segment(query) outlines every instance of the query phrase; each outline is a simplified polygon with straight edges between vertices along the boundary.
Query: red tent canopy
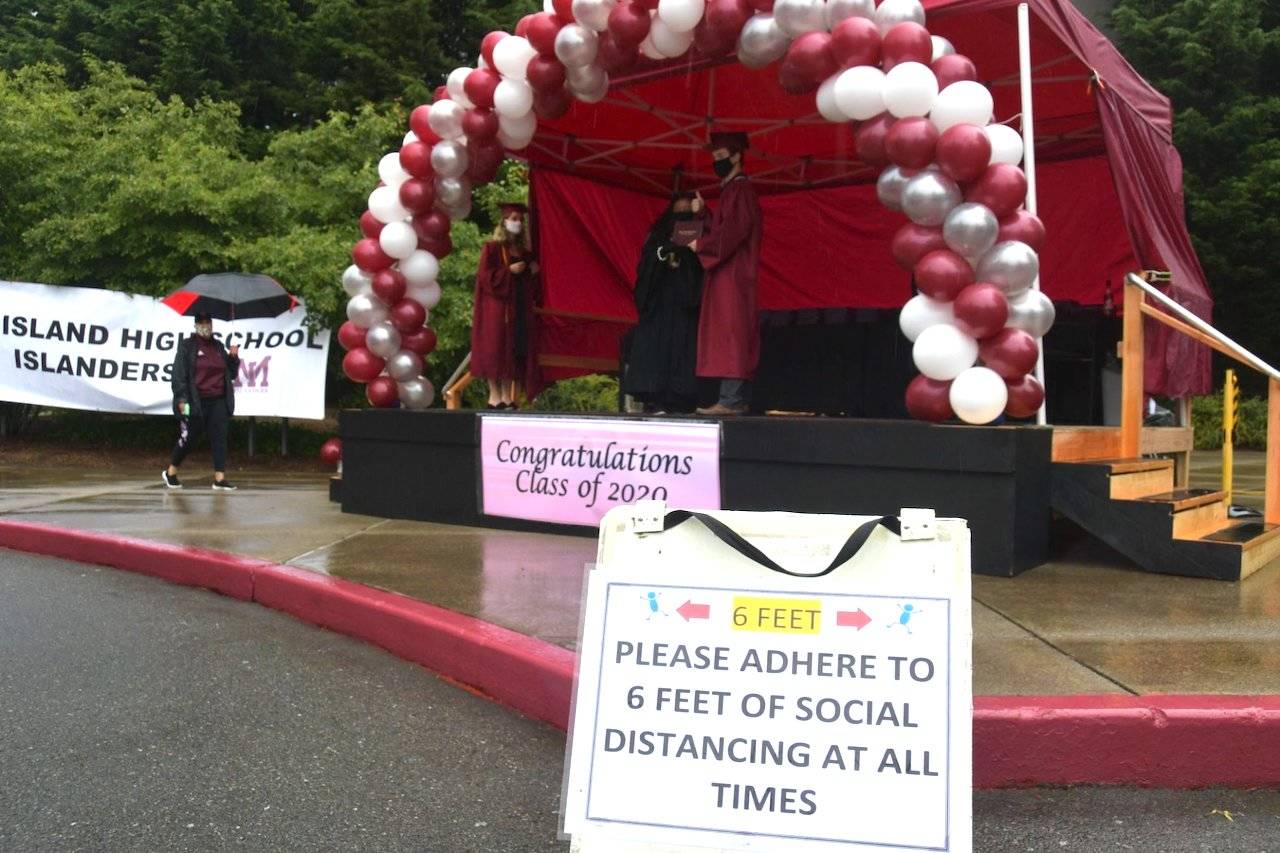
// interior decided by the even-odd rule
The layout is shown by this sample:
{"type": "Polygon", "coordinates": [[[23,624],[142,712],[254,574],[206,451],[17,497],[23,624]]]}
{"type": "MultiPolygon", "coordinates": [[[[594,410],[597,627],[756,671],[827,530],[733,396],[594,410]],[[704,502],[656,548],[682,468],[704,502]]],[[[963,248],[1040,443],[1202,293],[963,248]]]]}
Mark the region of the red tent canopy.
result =
{"type": "MultiPolygon", "coordinates": [[[[578,104],[558,122],[543,122],[525,154],[532,167],[532,190],[544,275],[544,320],[538,355],[548,380],[615,367],[620,337],[635,317],[631,293],[639,245],[676,184],[714,197],[716,185],[704,147],[711,127],[750,131],[749,174],[763,197],[766,231],[759,299],[763,310],[832,307],[900,307],[910,295],[909,277],[889,256],[890,238],[905,219],[878,204],[873,183],[879,171],[858,161],[851,124],[831,124],[817,114],[813,95],[790,96],[777,83],[777,66],[752,71],[735,61],[688,58],[649,66],[613,82],[608,97],[597,105],[578,104]]],[[[1172,142],[1170,105],[1067,0],[1030,0],[1039,213],[1050,236],[1041,258],[1042,287],[1053,299],[1100,305],[1109,286],[1120,303],[1123,274],[1138,268],[1172,269],[1171,296],[1207,320],[1213,304],[1184,224],[1180,160],[1172,142]]],[[[1020,127],[1016,0],[925,0],[928,28],[971,58],[994,97],[996,120],[1020,127]]],[[[1148,331],[1147,390],[1177,396],[1209,391],[1208,350],[1157,326],[1148,331]]]]}

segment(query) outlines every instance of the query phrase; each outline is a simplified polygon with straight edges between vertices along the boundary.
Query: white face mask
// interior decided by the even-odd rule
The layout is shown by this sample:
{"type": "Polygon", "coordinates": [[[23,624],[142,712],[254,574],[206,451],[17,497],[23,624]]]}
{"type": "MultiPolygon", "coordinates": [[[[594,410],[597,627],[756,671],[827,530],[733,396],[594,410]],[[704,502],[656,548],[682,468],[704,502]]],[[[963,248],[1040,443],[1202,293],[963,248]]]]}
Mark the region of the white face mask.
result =
{"type": "Polygon", "coordinates": [[[513,235],[520,234],[522,230],[523,223],[519,220],[512,219],[504,221],[504,225],[505,229],[508,233],[513,235]]]}
{"type": "Polygon", "coordinates": [[[212,335],[212,325],[198,324],[195,327],[196,334],[203,339],[210,339],[212,335]]]}

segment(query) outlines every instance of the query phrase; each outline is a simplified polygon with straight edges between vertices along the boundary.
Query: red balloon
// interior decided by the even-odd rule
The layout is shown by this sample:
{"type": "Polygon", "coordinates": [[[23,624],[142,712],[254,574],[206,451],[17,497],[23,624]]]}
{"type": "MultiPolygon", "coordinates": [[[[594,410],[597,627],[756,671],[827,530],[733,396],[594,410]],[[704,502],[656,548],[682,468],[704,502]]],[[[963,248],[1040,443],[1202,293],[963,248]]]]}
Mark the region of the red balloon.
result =
{"type": "Polygon", "coordinates": [[[436,239],[449,234],[451,229],[451,222],[446,214],[438,210],[434,210],[424,216],[414,218],[413,227],[418,234],[421,242],[436,239]]]}
{"type": "Polygon", "coordinates": [[[562,88],[566,80],[566,70],[562,63],[552,56],[537,55],[531,60],[527,72],[527,80],[535,92],[553,91],[562,88]]]}
{"type": "Polygon", "coordinates": [[[420,239],[420,247],[429,252],[438,259],[442,260],[452,252],[453,246],[450,235],[446,234],[440,237],[434,237],[424,240],[420,239]]]}
{"type": "Polygon", "coordinates": [[[726,36],[709,27],[705,17],[694,30],[693,53],[695,58],[705,58],[718,59],[730,55],[736,48],[738,38],[726,36]]]}
{"type": "Polygon", "coordinates": [[[553,91],[545,92],[535,92],[534,99],[534,108],[536,113],[540,118],[551,121],[561,118],[566,115],[572,106],[572,98],[566,89],[562,88],[553,91]]]}
{"type": "Polygon", "coordinates": [[[990,208],[999,220],[1009,217],[1025,202],[1027,194],[1027,180],[1021,168],[1005,163],[991,164],[968,190],[965,196],[966,201],[983,204],[990,208]]]}
{"type": "Polygon", "coordinates": [[[497,72],[489,69],[477,69],[468,73],[463,85],[466,96],[476,108],[487,110],[492,108],[494,93],[502,78],[497,72]]]}
{"type": "Polygon", "coordinates": [[[401,332],[407,332],[423,326],[426,320],[426,311],[422,304],[413,299],[403,298],[393,304],[390,310],[390,319],[393,325],[401,332]]]}
{"type": "Polygon", "coordinates": [[[415,177],[429,180],[434,177],[434,171],[431,164],[431,145],[420,141],[406,143],[400,150],[400,164],[407,172],[415,177]]]}
{"type": "Polygon", "coordinates": [[[875,23],[863,17],[850,17],[838,23],[832,30],[832,52],[840,68],[850,68],[864,65],[879,66],[882,55],[882,39],[875,23]]]}
{"type": "Polygon", "coordinates": [[[421,143],[425,144],[429,148],[441,139],[430,127],[428,118],[430,109],[430,105],[420,105],[411,112],[410,119],[410,127],[421,143]]]}
{"type": "Polygon", "coordinates": [[[435,191],[433,182],[416,178],[412,178],[403,183],[399,190],[399,197],[402,204],[413,213],[424,213],[430,210],[435,200],[435,191]]]}
{"type": "Polygon", "coordinates": [[[488,183],[495,178],[505,157],[505,153],[501,144],[496,141],[485,142],[471,141],[467,146],[469,163],[467,173],[471,179],[473,186],[488,183]]]}
{"type": "Polygon", "coordinates": [[[407,283],[404,277],[398,270],[391,269],[381,271],[374,275],[372,285],[373,292],[382,302],[388,305],[395,305],[403,298],[407,287],[407,283]]]}
{"type": "Polygon", "coordinates": [[[743,28],[754,12],[747,0],[711,0],[706,5],[704,17],[694,35],[697,41],[699,31],[705,33],[703,39],[717,46],[726,43],[734,47],[743,28]]]}
{"type": "Polygon", "coordinates": [[[609,75],[622,74],[635,66],[639,58],[639,50],[634,46],[620,46],[611,33],[606,31],[599,35],[596,61],[609,75]]]}
{"type": "Polygon", "coordinates": [[[348,320],[343,322],[338,331],[338,340],[344,350],[350,351],[365,345],[367,330],[358,326],[353,322],[348,320]]]}
{"type": "Polygon", "coordinates": [[[910,272],[924,256],[934,251],[948,248],[947,247],[941,228],[919,225],[913,222],[908,222],[897,230],[891,244],[891,252],[896,262],[910,272]]]}
{"type": "Polygon", "coordinates": [[[963,256],[949,249],[939,249],[930,252],[920,259],[914,268],[915,281],[919,290],[934,299],[946,302],[954,300],[962,290],[974,282],[973,270],[963,256]]]}
{"type": "Polygon", "coordinates": [[[1043,222],[1034,214],[1024,209],[1019,209],[1009,216],[1000,220],[997,242],[1014,241],[1020,241],[1031,247],[1035,252],[1040,252],[1044,244],[1046,234],[1043,222]]]}
{"type": "Polygon", "coordinates": [[[530,22],[526,36],[530,43],[541,56],[555,57],[555,41],[558,33],[566,23],[555,15],[542,12],[531,16],[530,22]]]}
{"type": "Polygon", "coordinates": [[[371,352],[363,344],[348,351],[343,360],[343,369],[345,374],[355,382],[369,382],[378,376],[385,367],[385,361],[371,352]]]}
{"type": "Polygon", "coordinates": [[[792,63],[784,61],[779,64],[777,76],[779,87],[785,92],[792,95],[802,95],[814,92],[819,87],[799,67],[792,63]]]}
{"type": "Polygon", "coordinates": [[[528,14],[519,19],[514,29],[514,36],[523,37],[527,38],[530,25],[535,14],[528,14]]]}
{"type": "Polygon", "coordinates": [[[1010,417],[1019,418],[1029,418],[1035,416],[1041,407],[1045,397],[1045,392],[1043,387],[1033,375],[1025,375],[1017,380],[1006,380],[1008,391],[1008,400],[1005,411],[1010,417]]]}
{"type": "Polygon", "coordinates": [[[366,396],[371,405],[380,408],[389,408],[398,401],[398,388],[396,382],[388,376],[379,376],[369,382],[366,388],[366,396]]]}
{"type": "Polygon", "coordinates": [[[884,35],[882,44],[883,70],[887,72],[896,65],[907,62],[918,62],[927,66],[931,63],[933,48],[931,35],[925,27],[913,22],[904,22],[894,26],[884,35]]]}
{"type": "Polygon", "coordinates": [[[910,415],[916,419],[935,423],[951,419],[954,415],[949,398],[951,382],[935,380],[923,375],[918,375],[909,384],[906,391],[906,406],[910,415]]]}
{"type": "Polygon", "coordinates": [[[872,166],[884,166],[889,164],[889,156],[886,150],[886,139],[889,130],[897,120],[890,114],[885,112],[862,123],[855,133],[855,148],[861,161],[872,166]]]}
{"type": "Polygon", "coordinates": [[[494,67],[493,53],[496,46],[501,40],[510,35],[504,31],[492,31],[485,36],[481,44],[481,55],[485,62],[490,68],[494,67]]]}
{"type": "Polygon", "coordinates": [[[1007,328],[980,343],[979,354],[984,364],[1007,380],[1015,380],[1029,373],[1035,368],[1039,353],[1038,343],[1030,334],[1020,329],[1007,328]]]}
{"type": "Polygon", "coordinates": [[[574,20],[572,13],[572,0],[553,0],[552,5],[555,14],[566,22],[574,20]]]}
{"type": "Polygon", "coordinates": [[[410,350],[424,357],[433,351],[437,344],[437,334],[429,327],[424,326],[402,334],[401,342],[402,348],[410,350]]]}
{"type": "Polygon", "coordinates": [[[940,135],[933,123],[926,118],[910,117],[897,120],[890,128],[885,138],[885,151],[891,161],[902,168],[911,169],[923,169],[933,161],[940,135]]]}
{"type": "Polygon", "coordinates": [[[617,5],[611,10],[608,19],[608,31],[619,46],[638,47],[650,33],[651,19],[647,11],[640,4],[624,2],[617,5]]]}
{"type": "Polygon", "coordinates": [[[441,85],[434,90],[433,97],[433,103],[451,99],[451,98],[446,85],[441,85]]]}
{"type": "Polygon", "coordinates": [[[806,89],[811,86],[816,88],[828,77],[834,74],[838,68],[836,60],[831,48],[831,36],[824,32],[808,32],[793,40],[783,60],[783,66],[790,65],[799,77],[806,85],[806,89]]]}
{"type": "Polygon", "coordinates": [[[384,253],[381,248],[378,240],[367,238],[356,243],[352,251],[353,262],[361,269],[370,273],[374,273],[392,266],[394,259],[384,253]]]}
{"type": "Polygon", "coordinates": [[[366,238],[377,239],[382,231],[384,224],[377,220],[373,215],[371,211],[366,210],[360,217],[359,224],[361,231],[366,238]]]}
{"type": "Polygon", "coordinates": [[[1009,308],[1007,299],[1001,290],[994,285],[986,283],[975,283],[963,289],[956,298],[954,304],[955,326],[971,337],[980,340],[993,336],[1003,329],[1008,319],[1009,308]]]}
{"type": "Polygon", "coordinates": [[[774,5],[774,0],[748,0],[748,3],[756,10],[762,12],[771,12],[774,5]]]}
{"type": "Polygon", "coordinates": [[[462,124],[467,140],[485,142],[496,138],[500,127],[498,116],[489,109],[470,109],[463,113],[462,124]]]}
{"type": "Polygon", "coordinates": [[[978,76],[976,66],[968,57],[958,54],[951,54],[940,57],[930,65],[937,80],[940,91],[955,82],[964,81],[978,81],[978,76]]]}
{"type": "Polygon", "coordinates": [[[942,134],[938,141],[936,153],[937,161],[944,172],[958,182],[967,182],[975,180],[983,174],[990,163],[992,149],[989,137],[982,128],[971,124],[960,124],[950,128],[942,134]]]}
{"type": "Polygon", "coordinates": [[[340,438],[332,437],[325,441],[322,445],[319,451],[319,457],[325,464],[335,465],[341,460],[342,450],[342,443],[340,438]]]}

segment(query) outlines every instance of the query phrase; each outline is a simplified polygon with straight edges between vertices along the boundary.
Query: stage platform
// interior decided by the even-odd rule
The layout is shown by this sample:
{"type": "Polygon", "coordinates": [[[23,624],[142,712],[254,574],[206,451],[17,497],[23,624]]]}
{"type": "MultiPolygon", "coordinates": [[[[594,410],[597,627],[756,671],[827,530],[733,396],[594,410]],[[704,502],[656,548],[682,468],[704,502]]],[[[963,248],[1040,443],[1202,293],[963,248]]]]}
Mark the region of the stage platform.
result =
{"type": "MultiPolygon", "coordinates": [[[[1048,561],[1052,429],[1022,426],[996,427],[939,426],[912,421],[770,416],[720,419],[720,489],[722,509],[895,516],[902,507],[928,507],[942,516],[968,519],[973,532],[973,570],[982,575],[1011,576],[1048,561]]],[[[447,411],[358,410],[341,412],[344,470],[339,496],[344,513],[514,530],[596,535],[595,527],[559,525],[486,515],[482,513],[479,440],[481,418],[511,418],[514,414],[447,411]]],[[[715,422],[709,419],[574,415],[602,425],[616,421],[715,422]]],[[[518,413],[522,417],[555,419],[560,415],[518,413]]]]}

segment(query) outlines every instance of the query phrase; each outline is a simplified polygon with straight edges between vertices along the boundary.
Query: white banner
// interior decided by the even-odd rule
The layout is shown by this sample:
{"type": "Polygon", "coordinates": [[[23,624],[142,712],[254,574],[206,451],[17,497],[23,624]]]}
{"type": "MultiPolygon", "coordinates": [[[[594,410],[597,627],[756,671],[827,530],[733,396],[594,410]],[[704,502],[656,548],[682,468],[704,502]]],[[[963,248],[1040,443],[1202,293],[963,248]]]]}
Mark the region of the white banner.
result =
{"type": "MultiPolygon", "coordinates": [[[[88,288],[0,282],[0,400],[54,407],[139,414],[172,414],[171,369],[178,341],[193,332],[193,319],[180,316],[154,298],[88,288]]],[[[235,415],[323,419],[329,331],[309,332],[302,324],[306,310],[301,306],[278,318],[215,323],[214,335],[228,345],[239,344],[241,365],[235,384],[235,415]]]]}

